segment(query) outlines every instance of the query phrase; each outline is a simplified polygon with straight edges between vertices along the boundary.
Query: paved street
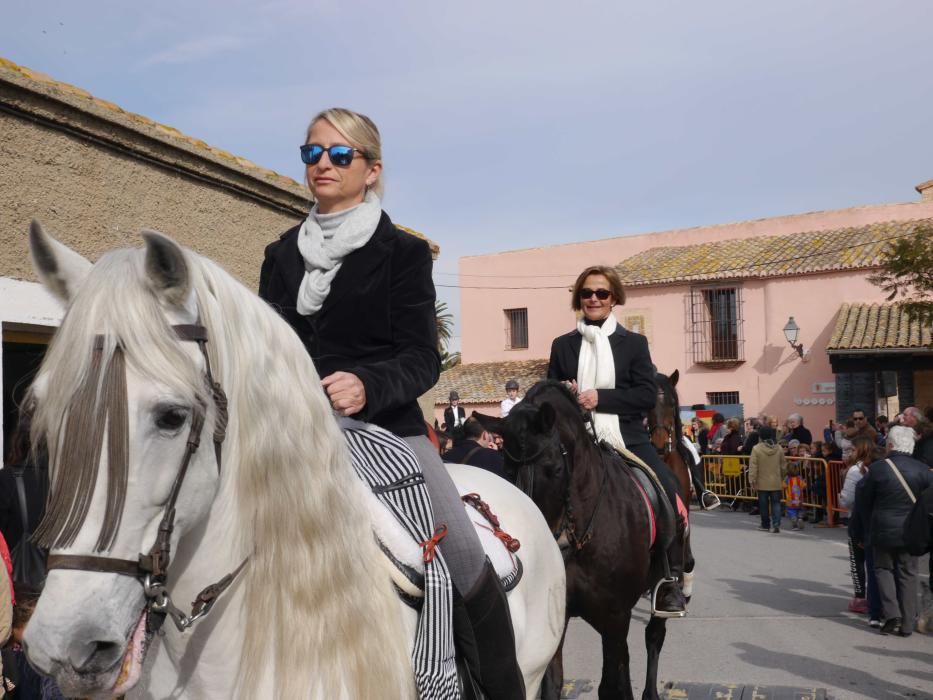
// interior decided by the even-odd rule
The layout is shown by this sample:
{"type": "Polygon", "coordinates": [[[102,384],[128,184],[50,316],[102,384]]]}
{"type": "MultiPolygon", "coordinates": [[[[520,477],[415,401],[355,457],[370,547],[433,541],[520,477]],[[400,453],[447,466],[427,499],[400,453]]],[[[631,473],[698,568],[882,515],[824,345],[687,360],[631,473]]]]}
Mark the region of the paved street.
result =
{"type": "MultiPolygon", "coordinates": [[[[688,618],[670,622],[659,671],[660,687],[667,681],[824,688],[833,700],[868,698],[933,698],[933,636],[883,637],[868,627],[866,616],[845,612],[851,590],[845,529],[808,528],[801,533],[784,530],[777,535],[757,531],[758,517],[723,510],[693,515],[693,544],[698,564],[698,575],[688,618]]],[[[565,678],[577,680],[569,696],[586,700],[596,698],[601,659],[599,638],[585,622],[573,620],[565,644],[565,678]]],[[[644,599],[636,609],[629,637],[636,697],[642,692],[645,662],[643,635],[647,607],[644,599]]]]}

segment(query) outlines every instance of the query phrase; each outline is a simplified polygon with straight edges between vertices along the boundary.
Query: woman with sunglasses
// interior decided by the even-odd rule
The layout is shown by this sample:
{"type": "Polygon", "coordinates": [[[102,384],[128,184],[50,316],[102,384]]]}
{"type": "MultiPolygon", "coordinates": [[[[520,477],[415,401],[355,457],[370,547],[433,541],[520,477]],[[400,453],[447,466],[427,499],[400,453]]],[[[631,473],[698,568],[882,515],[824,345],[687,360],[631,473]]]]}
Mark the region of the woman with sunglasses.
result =
{"type": "Polygon", "coordinates": [[[307,218],[266,248],[258,293],[277,310],[299,335],[314,362],[335,413],[378,425],[407,441],[420,462],[437,523],[447,523],[447,532],[440,544],[455,591],[456,637],[475,651],[469,660],[474,679],[491,699],[524,697],[523,679],[515,657],[515,643],[505,593],[464,511],[459,494],[427,434],[424,419],[416,399],[436,384],[440,369],[435,316],[435,290],[432,278],[432,257],[427,241],[397,229],[381,207],[382,181],[381,141],[378,129],[366,115],[334,107],[312,118],[300,151],[314,203],[307,218]]]}
{"type": "MultiPolygon", "coordinates": [[[[592,424],[598,438],[616,447],[625,447],[653,469],[659,478],[676,512],[677,481],[670,469],[660,458],[651,443],[645,424],[646,415],[654,406],[658,398],[654,367],[645,337],[624,328],[617,322],[612,310],[616,304],[624,304],[625,294],[616,270],[605,266],[590,266],[579,275],[573,287],[571,306],[581,315],[574,331],[553,340],[547,378],[563,382],[573,391],[582,410],[591,414],[592,424]]],[[[685,601],[681,588],[683,581],[684,540],[680,531],[666,553],[671,576],[679,582],[662,584],[656,595],[656,615],[664,617],[678,617],[685,614],[685,601]]]]}

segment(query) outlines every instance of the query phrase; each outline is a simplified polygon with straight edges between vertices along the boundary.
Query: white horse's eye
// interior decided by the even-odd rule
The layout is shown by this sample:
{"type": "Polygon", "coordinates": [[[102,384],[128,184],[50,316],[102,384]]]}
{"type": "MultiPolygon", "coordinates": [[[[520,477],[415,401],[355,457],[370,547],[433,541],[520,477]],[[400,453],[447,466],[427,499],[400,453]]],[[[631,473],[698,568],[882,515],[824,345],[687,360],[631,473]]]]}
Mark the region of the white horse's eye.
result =
{"type": "Polygon", "coordinates": [[[176,432],[182,428],[187,421],[190,412],[189,408],[175,404],[157,406],[153,415],[155,424],[160,430],[168,432],[176,432]]]}

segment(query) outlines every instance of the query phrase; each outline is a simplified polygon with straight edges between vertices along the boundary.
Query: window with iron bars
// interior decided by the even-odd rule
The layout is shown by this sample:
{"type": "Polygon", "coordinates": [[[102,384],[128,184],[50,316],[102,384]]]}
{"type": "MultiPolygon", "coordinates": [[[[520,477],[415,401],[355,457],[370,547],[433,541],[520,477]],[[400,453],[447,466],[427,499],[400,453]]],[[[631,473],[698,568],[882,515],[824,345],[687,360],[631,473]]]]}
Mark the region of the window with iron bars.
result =
{"type": "Polygon", "coordinates": [[[740,397],[738,391],[724,391],[720,392],[706,392],[707,404],[712,405],[729,405],[740,404],[740,397]]]}
{"type": "Polygon", "coordinates": [[[693,360],[699,364],[730,364],[744,361],[744,329],[742,288],[736,286],[710,287],[692,287],[688,300],[689,330],[693,360]]]}
{"type": "Polygon", "coordinates": [[[528,349],[528,321],[527,308],[505,309],[504,312],[506,324],[505,329],[506,349],[528,349]]]}

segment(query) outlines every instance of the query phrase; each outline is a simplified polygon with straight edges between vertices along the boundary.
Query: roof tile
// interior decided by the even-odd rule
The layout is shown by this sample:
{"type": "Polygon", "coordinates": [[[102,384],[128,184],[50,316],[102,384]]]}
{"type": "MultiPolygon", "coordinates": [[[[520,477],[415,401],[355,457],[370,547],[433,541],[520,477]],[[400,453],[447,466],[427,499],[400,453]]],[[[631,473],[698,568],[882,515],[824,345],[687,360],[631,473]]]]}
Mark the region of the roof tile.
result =
{"type": "Polygon", "coordinates": [[[504,384],[510,379],[516,379],[520,385],[522,394],[536,382],[546,377],[548,364],[548,359],[535,359],[531,360],[462,364],[443,372],[434,390],[435,405],[447,404],[450,390],[455,390],[459,393],[461,402],[465,404],[496,403],[505,398],[504,384]]]}
{"type": "Polygon", "coordinates": [[[933,347],[933,328],[918,321],[910,321],[899,304],[877,304],[857,303],[855,304],[843,304],[840,308],[832,337],[827,347],[827,351],[858,350],[888,350],[919,349],[933,347]]]}
{"type": "Polygon", "coordinates": [[[632,286],[662,285],[676,282],[803,275],[832,270],[873,268],[878,267],[889,240],[913,234],[920,225],[933,223],[933,218],[908,221],[883,222],[848,228],[795,233],[787,235],[723,241],[676,247],[661,247],[648,250],[623,261],[616,267],[625,285],[632,286]]]}

